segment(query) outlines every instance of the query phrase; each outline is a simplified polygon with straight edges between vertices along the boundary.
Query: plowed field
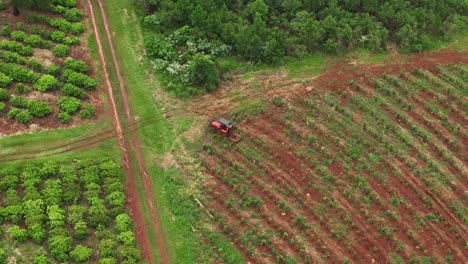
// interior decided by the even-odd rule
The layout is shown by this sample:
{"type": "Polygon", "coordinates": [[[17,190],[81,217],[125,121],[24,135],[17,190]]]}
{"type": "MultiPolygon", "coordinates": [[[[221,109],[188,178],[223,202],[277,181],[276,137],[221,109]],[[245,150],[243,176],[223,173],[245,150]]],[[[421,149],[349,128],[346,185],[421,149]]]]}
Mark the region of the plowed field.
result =
{"type": "MultiPolygon", "coordinates": [[[[336,66],[335,72],[306,82],[262,82],[259,88],[269,99],[262,101],[254,114],[246,115],[247,111],[230,117],[236,119],[243,138],[239,144],[233,144],[216,135],[206,134],[202,157],[207,172],[213,179],[206,187],[210,196],[209,209],[218,226],[251,263],[307,263],[338,262],[377,263],[418,261],[468,263],[468,169],[466,163],[468,139],[468,68],[465,54],[445,60],[421,59],[414,64],[386,67],[355,67],[349,64],[336,66]]],[[[231,102],[236,100],[218,99],[231,102]]]]}

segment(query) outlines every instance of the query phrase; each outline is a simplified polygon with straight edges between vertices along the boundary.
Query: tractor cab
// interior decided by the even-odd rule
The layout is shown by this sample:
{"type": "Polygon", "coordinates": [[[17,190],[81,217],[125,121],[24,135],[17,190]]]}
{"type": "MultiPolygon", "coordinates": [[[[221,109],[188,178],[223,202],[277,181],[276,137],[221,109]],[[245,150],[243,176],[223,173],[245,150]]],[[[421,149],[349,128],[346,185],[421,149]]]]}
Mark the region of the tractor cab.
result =
{"type": "Polygon", "coordinates": [[[227,137],[231,142],[235,142],[236,143],[240,141],[241,137],[242,136],[234,131],[235,128],[230,121],[224,118],[220,118],[220,119],[216,121],[216,120],[210,122],[210,127],[213,133],[217,133],[224,137],[227,137]]]}

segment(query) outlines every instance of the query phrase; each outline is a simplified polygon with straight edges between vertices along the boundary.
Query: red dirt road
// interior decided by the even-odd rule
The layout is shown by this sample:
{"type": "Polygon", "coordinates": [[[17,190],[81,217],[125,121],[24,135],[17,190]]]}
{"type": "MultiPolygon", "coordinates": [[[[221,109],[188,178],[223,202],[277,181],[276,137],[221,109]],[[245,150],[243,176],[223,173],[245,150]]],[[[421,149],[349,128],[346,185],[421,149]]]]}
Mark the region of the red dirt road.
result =
{"type": "Polygon", "coordinates": [[[91,0],[88,0],[93,28],[96,35],[96,39],[101,60],[104,72],[105,79],[110,102],[112,108],[114,121],[119,140],[122,156],[122,163],[127,177],[126,188],[128,200],[128,205],[130,209],[137,228],[137,237],[143,248],[143,255],[150,263],[154,263],[151,257],[151,251],[145,229],[145,225],[141,211],[135,184],[134,175],[129,162],[129,157],[128,148],[133,148],[135,152],[140,172],[143,178],[146,200],[150,208],[150,213],[152,225],[155,231],[158,244],[158,248],[162,263],[168,263],[166,254],[157,219],[156,212],[153,205],[151,194],[151,187],[148,175],[137,139],[135,125],[131,114],[123,79],[120,71],[120,67],[118,63],[109,28],[107,17],[103,5],[102,0],[98,0],[100,11],[102,15],[106,33],[106,37],[110,47],[112,58],[118,79],[122,98],[123,106],[125,110],[130,128],[131,138],[130,143],[126,140],[119,120],[115,101],[113,95],[113,89],[111,85],[106,67],[106,63],[93,11],[91,0]]]}

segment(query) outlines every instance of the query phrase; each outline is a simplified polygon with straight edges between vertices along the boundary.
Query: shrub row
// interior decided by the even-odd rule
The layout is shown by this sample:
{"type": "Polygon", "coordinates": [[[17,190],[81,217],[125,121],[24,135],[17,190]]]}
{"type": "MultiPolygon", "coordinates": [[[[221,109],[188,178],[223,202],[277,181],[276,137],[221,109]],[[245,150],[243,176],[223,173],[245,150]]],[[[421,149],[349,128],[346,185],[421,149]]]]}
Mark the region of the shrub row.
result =
{"type": "Polygon", "coordinates": [[[70,22],[63,18],[50,18],[47,16],[34,13],[27,15],[27,21],[36,23],[38,22],[46,24],[52,27],[57,28],[61,31],[65,32],[69,32],[75,35],[79,35],[84,32],[85,28],[83,24],[78,22],[74,23],[70,23],[70,22]]]}
{"type": "Polygon", "coordinates": [[[15,64],[5,63],[0,62],[0,72],[1,72],[7,75],[11,78],[16,81],[33,83],[36,79],[36,75],[31,71],[24,67],[15,64]]]}
{"type": "Polygon", "coordinates": [[[64,70],[61,76],[62,81],[83,88],[87,90],[92,90],[96,88],[97,86],[97,82],[92,78],[91,78],[85,74],[81,73],[69,69],[65,69],[67,70],[64,70]]]}
{"type": "Polygon", "coordinates": [[[2,40],[1,42],[0,40],[0,49],[16,52],[21,55],[24,56],[31,56],[33,53],[32,49],[33,48],[22,45],[22,44],[15,41],[2,40]]]}

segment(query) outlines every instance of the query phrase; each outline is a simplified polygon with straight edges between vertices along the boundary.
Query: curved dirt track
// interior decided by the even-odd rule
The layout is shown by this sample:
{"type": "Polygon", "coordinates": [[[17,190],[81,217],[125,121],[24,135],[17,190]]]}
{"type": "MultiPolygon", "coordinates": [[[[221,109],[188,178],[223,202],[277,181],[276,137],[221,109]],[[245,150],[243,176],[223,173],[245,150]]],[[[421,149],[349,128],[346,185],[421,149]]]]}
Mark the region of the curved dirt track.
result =
{"type": "Polygon", "coordinates": [[[167,263],[167,257],[163,243],[154,207],[152,202],[150,181],[148,175],[137,139],[135,126],[130,111],[128,100],[118,62],[116,56],[105,11],[103,5],[102,0],[98,0],[99,8],[102,15],[107,39],[111,52],[114,65],[119,82],[120,90],[122,98],[123,106],[125,110],[130,128],[131,139],[131,143],[126,142],[125,138],[118,116],[116,105],[113,94],[113,89],[109,79],[106,67],[106,63],[93,11],[91,0],[87,0],[90,10],[90,15],[102,64],[103,69],[111,106],[112,106],[113,116],[121,150],[123,166],[127,177],[126,188],[128,199],[128,206],[130,207],[137,229],[137,237],[143,248],[143,252],[144,256],[150,263],[154,263],[151,257],[151,250],[149,246],[148,239],[145,230],[145,225],[141,211],[135,184],[134,175],[129,162],[129,157],[128,148],[134,148],[140,172],[143,178],[146,201],[150,208],[151,223],[155,231],[158,244],[159,255],[161,256],[161,263],[167,263]]]}

